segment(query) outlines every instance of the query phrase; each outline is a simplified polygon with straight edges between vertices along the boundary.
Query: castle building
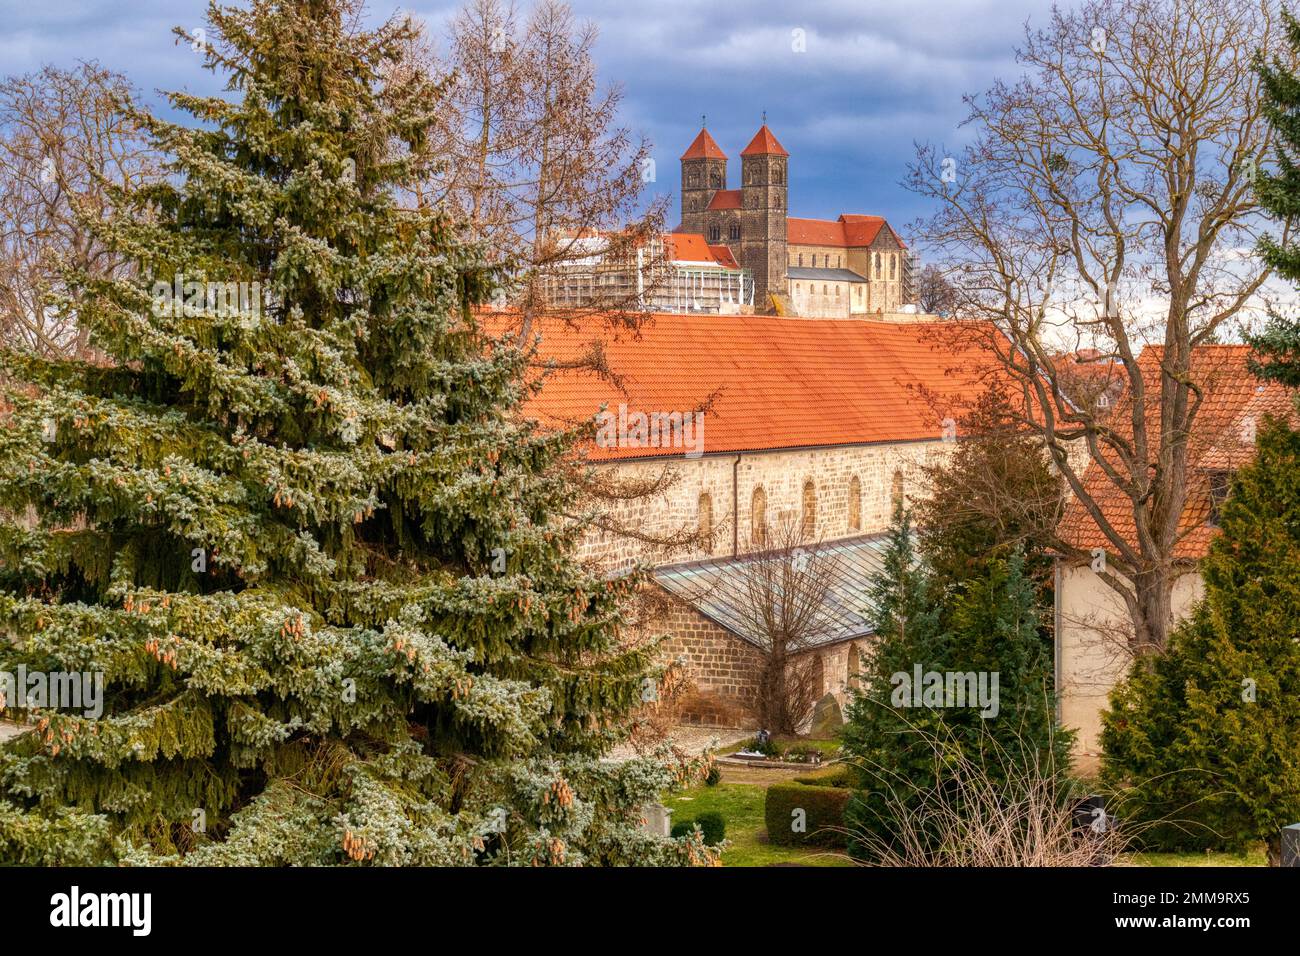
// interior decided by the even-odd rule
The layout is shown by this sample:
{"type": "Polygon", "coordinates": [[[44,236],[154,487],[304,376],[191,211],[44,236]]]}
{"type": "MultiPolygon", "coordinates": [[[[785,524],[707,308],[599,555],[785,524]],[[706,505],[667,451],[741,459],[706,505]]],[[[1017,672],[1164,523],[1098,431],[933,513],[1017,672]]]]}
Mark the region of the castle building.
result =
{"type": "Polygon", "coordinates": [[[910,313],[913,300],[907,246],[882,216],[844,214],[832,221],[788,216],[789,154],[765,123],[741,152],[740,188],[728,188],[727,156],[704,127],[681,157],[681,223],[675,232],[702,236],[705,244],[728,246],[739,265],[753,276],[755,312],[827,318],[867,317],[896,320],[910,313]]]}

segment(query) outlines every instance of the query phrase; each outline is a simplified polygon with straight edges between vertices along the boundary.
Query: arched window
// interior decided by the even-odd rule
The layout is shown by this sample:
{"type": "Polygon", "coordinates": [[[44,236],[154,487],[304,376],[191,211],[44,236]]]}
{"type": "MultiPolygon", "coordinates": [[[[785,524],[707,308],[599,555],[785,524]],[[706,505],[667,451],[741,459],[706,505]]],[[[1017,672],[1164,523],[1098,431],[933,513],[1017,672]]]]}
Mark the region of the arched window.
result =
{"type": "Polygon", "coordinates": [[[698,524],[702,547],[705,552],[711,554],[713,550],[712,534],[713,530],[711,496],[706,492],[700,494],[698,502],[698,524]]]}
{"type": "Polygon", "coordinates": [[[721,188],[722,186],[721,173],[717,170],[712,170],[710,177],[710,183],[712,188],[721,188]]]}
{"type": "Polygon", "coordinates": [[[805,540],[810,540],[816,535],[816,512],[817,504],[815,483],[810,479],[805,482],[803,488],[801,534],[805,540]]]}
{"type": "Polygon", "coordinates": [[[874,253],[874,278],[879,279],[882,277],[881,268],[881,257],[880,253],[874,253]]]}
{"type": "Polygon", "coordinates": [[[699,206],[699,202],[698,198],[693,197],[690,201],[690,210],[694,212],[698,211],[699,206]]]}
{"type": "Polygon", "coordinates": [[[715,243],[720,242],[720,227],[717,225],[712,225],[709,230],[710,242],[715,243]]]}
{"type": "Polygon", "coordinates": [[[841,296],[841,286],[837,283],[835,287],[835,296],[838,300],[841,296]]]}
{"type": "Polygon", "coordinates": [[[858,678],[861,668],[862,651],[856,641],[849,644],[846,678],[846,689],[852,689],[857,686],[858,678]]]}
{"type": "Polygon", "coordinates": [[[827,296],[828,292],[828,288],[827,284],[823,283],[822,290],[822,294],[827,296]]]}
{"type": "Polygon", "coordinates": [[[741,228],[739,223],[732,223],[729,228],[729,237],[731,241],[739,241],[741,234],[741,228]]]}
{"type": "Polygon", "coordinates": [[[699,176],[698,171],[693,170],[688,173],[688,185],[693,187],[698,186],[699,180],[699,176]]]}
{"type": "Polygon", "coordinates": [[[836,266],[837,268],[841,267],[842,263],[842,256],[837,256],[836,266]]]}
{"type": "Polygon", "coordinates": [[[804,257],[802,253],[800,253],[798,259],[798,264],[801,268],[804,264],[804,257]]]}
{"type": "Polygon", "coordinates": [[[766,496],[764,490],[761,485],[754,488],[751,499],[751,543],[753,547],[760,548],[766,546],[767,534],[766,509],[766,496]]]}
{"type": "Polygon", "coordinates": [[[861,481],[856,475],[851,478],[849,485],[848,516],[848,531],[853,532],[861,531],[861,481]]]}
{"type": "Polygon", "coordinates": [[[891,507],[894,512],[898,511],[903,505],[905,498],[904,478],[902,470],[900,468],[893,473],[891,493],[891,507]]]}

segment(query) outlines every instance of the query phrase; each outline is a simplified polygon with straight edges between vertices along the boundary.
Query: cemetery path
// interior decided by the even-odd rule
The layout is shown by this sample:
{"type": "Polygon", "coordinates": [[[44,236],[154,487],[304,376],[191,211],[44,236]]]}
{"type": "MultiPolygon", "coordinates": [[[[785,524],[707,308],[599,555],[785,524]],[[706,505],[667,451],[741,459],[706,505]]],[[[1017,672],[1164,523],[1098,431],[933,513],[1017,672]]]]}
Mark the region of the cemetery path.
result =
{"type": "MultiPolygon", "coordinates": [[[[673,728],[669,733],[670,740],[691,755],[701,754],[716,739],[718,748],[724,748],[730,745],[752,737],[753,731],[743,731],[732,728],[724,728],[680,725],[673,728]]],[[[616,760],[628,760],[635,756],[635,751],[631,746],[624,744],[611,751],[610,758],[616,760]]]]}

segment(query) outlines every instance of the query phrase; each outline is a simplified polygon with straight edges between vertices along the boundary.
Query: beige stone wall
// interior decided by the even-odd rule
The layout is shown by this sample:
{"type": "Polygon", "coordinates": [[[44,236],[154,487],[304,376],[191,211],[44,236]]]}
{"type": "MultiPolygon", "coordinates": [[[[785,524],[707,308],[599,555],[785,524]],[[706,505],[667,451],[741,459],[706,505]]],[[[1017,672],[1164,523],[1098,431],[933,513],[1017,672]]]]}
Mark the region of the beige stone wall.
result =
{"type": "MultiPolygon", "coordinates": [[[[716,624],[686,604],[673,601],[663,621],[671,635],[662,647],[663,660],[682,660],[693,684],[680,701],[680,717],[683,723],[711,726],[753,729],[757,726],[751,710],[763,657],[757,648],[716,624]]],[[[847,704],[850,673],[855,673],[862,642],[843,642],[815,651],[821,660],[822,685],[817,695],[834,694],[842,708],[847,704]]]]}
{"type": "MultiPolygon", "coordinates": [[[[937,439],[933,441],[761,453],[743,453],[735,476],[739,518],[738,551],[750,550],[753,490],[761,485],[766,497],[767,524],[774,528],[789,520],[801,520],[804,484],[811,479],[816,489],[816,522],[814,540],[831,540],[886,530],[892,511],[892,490],[895,471],[902,472],[905,497],[909,498],[920,488],[920,467],[950,453],[953,445],[937,439]],[[856,475],[861,487],[861,530],[849,528],[850,485],[856,475]]],[[[602,465],[627,479],[651,480],[667,471],[674,477],[666,492],[619,503],[609,511],[617,523],[661,538],[699,525],[701,494],[709,494],[714,532],[711,552],[701,548],[665,553],[615,532],[592,531],[583,542],[581,556],[606,568],[620,567],[636,559],[663,564],[732,554],[733,465],[735,456],[705,456],[698,459],[659,460],[602,465]]],[[[705,419],[705,447],[709,437],[705,419]]]]}
{"type": "Polygon", "coordinates": [[[845,317],[851,315],[897,314],[903,302],[903,251],[890,236],[882,235],[872,247],[844,249],[840,247],[793,244],[788,246],[788,262],[790,267],[847,268],[868,279],[864,287],[842,282],[841,297],[837,300],[831,288],[826,296],[821,294],[819,284],[816,292],[809,292],[809,283],[791,279],[788,290],[799,314],[806,317],[845,317]],[[880,270],[875,269],[877,254],[880,258],[880,270]]]}
{"type": "Polygon", "coordinates": [[[849,264],[855,251],[833,246],[821,246],[801,244],[788,244],[788,259],[790,267],[821,268],[854,268],[849,264]],[[828,263],[826,258],[829,254],[830,259],[828,263]],[[812,261],[815,255],[817,262],[812,261]]]}
{"type": "Polygon", "coordinates": [[[662,646],[662,659],[682,661],[693,685],[680,704],[682,722],[711,726],[753,728],[755,724],[750,707],[756,688],[762,658],[757,648],[716,624],[684,603],[674,602],[664,621],[671,636],[662,646]]]}
{"type": "Polygon", "coordinates": [[[869,294],[867,283],[832,282],[816,282],[808,280],[792,279],[789,283],[789,297],[796,316],[810,318],[841,318],[857,315],[866,317],[869,294]]]}
{"type": "MultiPolygon", "coordinates": [[[[1106,707],[1109,692],[1125,673],[1130,659],[1123,650],[1123,638],[1132,631],[1128,614],[1122,599],[1086,565],[1071,567],[1062,565],[1057,593],[1057,609],[1059,626],[1057,682],[1063,726],[1076,729],[1075,758],[1080,769],[1091,770],[1097,766],[1099,755],[1100,714],[1106,707]]],[[[1184,618],[1203,593],[1203,583],[1198,573],[1186,573],[1175,582],[1172,605],[1176,619],[1184,618]]]]}

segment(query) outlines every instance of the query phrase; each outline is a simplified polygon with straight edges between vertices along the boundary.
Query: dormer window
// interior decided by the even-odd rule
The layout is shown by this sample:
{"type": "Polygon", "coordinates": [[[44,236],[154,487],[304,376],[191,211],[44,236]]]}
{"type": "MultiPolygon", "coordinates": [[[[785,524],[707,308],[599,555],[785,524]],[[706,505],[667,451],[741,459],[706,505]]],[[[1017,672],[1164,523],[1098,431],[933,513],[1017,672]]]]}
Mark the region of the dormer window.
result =
{"type": "Polygon", "coordinates": [[[1210,501],[1210,513],[1207,523],[1212,527],[1218,527],[1219,523],[1222,505],[1226,500],[1230,491],[1232,475],[1228,470],[1212,470],[1208,474],[1210,501]]]}

